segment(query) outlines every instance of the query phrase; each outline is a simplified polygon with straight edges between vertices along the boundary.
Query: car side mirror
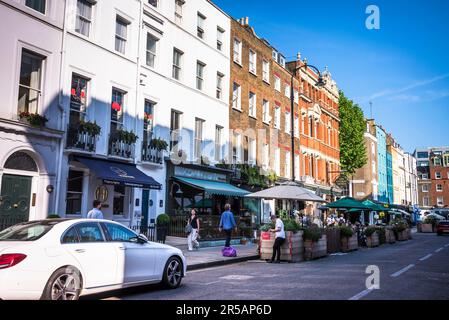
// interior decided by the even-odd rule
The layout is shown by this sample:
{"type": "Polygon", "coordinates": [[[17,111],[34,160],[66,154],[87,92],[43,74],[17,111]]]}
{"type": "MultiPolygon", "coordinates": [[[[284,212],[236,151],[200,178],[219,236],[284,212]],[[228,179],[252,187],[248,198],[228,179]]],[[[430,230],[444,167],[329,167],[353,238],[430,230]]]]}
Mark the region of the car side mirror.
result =
{"type": "Polygon", "coordinates": [[[139,236],[139,240],[143,242],[141,243],[145,243],[149,242],[149,240],[145,235],[141,234],[139,236]]]}

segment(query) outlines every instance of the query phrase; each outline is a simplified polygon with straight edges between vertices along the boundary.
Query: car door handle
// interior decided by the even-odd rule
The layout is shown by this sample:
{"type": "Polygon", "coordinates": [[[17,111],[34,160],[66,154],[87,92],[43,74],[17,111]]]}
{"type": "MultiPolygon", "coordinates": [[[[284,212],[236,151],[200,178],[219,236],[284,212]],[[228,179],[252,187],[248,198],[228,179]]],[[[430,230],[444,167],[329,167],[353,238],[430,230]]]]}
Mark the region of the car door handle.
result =
{"type": "Polygon", "coordinates": [[[118,249],[122,251],[126,251],[128,249],[125,247],[118,247],[118,249]]]}
{"type": "Polygon", "coordinates": [[[84,253],[87,251],[84,249],[76,249],[75,252],[78,253],[84,253]]]}

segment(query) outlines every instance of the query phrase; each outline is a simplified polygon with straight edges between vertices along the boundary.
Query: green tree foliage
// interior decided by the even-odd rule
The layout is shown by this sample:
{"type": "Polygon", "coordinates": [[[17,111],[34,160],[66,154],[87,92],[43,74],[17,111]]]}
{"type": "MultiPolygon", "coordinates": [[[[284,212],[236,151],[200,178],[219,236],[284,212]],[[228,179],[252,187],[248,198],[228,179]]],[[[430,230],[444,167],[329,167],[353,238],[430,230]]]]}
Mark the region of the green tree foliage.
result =
{"type": "Polygon", "coordinates": [[[346,97],[342,91],[340,91],[339,107],[341,123],[340,126],[340,140],[341,166],[346,176],[354,174],[356,170],[363,167],[367,162],[367,157],[364,139],[364,133],[366,129],[366,124],[363,112],[361,108],[351,100],[346,97]]]}

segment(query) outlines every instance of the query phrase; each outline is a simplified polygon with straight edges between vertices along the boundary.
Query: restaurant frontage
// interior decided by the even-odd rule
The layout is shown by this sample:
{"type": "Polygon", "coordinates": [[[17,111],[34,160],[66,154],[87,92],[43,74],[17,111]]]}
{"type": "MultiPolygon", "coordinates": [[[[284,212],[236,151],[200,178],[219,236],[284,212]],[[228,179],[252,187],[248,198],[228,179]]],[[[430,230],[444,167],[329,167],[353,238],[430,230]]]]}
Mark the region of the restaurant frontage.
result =
{"type": "Polygon", "coordinates": [[[201,225],[200,230],[200,241],[212,241],[224,239],[224,234],[218,231],[221,214],[224,210],[225,204],[229,203],[236,219],[237,231],[233,233],[233,239],[249,238],[253,237],[255,228],[260,224],[261,209],[260,200],[244,198],[251,192],[230,184],[233,171],[214,167],[191,164],[175,165],[169,161],[167,165],[167,213],[170,217],[169,236],[180,237],[187,237],[184,231],[190,213],[193,208],[197,210],[201,225]]]}

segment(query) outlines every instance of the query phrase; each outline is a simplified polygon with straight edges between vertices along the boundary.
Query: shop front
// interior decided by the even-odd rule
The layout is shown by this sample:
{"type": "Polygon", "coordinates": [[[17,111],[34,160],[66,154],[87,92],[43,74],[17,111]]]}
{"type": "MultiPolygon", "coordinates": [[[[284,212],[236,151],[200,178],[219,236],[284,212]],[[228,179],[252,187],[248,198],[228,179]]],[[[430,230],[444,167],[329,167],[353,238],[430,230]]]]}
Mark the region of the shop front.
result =
{"type": "Polygon", "coordinates": [[[251,192],[249,192],[230,184],[231,171],[212,167],[193,165],[178,165],[168,164],[167,177],[168,184],[167,193],[167,212],[171,217],[169,232],[169,236],[182,237],[186,237],[184,230],[186,223],[192,209],[196,209],[201,220],[200,236],[202,241],[220,240],[224,238],[224,234],[219,231],[219,225],[221,214],[224,210],[225,204],[229,203],[235,216],[238,229],[233,235],[236,238],[252,238],[254,234],[253,228],[259,224],[260,216],[260,201],[252,199],[247,199],[243,197],[251,192]]]}

